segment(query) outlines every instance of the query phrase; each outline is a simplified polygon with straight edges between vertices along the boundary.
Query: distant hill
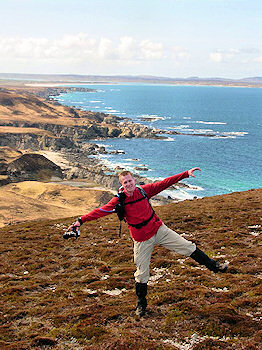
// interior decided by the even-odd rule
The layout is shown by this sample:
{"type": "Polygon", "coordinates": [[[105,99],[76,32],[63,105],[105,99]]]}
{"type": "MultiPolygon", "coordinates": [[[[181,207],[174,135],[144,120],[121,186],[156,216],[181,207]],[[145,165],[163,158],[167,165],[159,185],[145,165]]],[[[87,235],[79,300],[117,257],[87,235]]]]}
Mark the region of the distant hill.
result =
{"type": "MultiPolygon", "coordinates": [[[[157,212],[167,225],[188,239],[194,241],[211,256],[221,261],[230,260],[228,273],[217,275],[198,265],[192,259],[179,256],[159,247],[154,250],[151,263],[151,277],[148,289],[148,315],[138,320],[134,312],[136,302],[133,274],[135,270],[133,262],[132,243],[125,225],[121,239],[117,236],[119,224],[116,216],[112,215],[102,219],[84,224],[81,228],[81,237],[77,240],[63,241],[62,234],[74,218],[61,218],[54,208],[53,217],[0,228],[1,271],[0,276],[1,304],[0,348],[4,350],[39,349],[142,350],[206,349],[221,350],[260,350],[262,341],[261,251],[262,213],[262,189],[219,196],[187,201],[156,208],[157,212]]],[[[42,194],[32,187],[31,202],[37,207],[37,197],[50,198],[52,191],[43,188],[42,194]]],[[[84,203],[78,202],[78,213],[85,212],[84,203]]],[[[55,187],[53,195],[59,200],[60,194],[55,187]]],[[[25,193],[19,185],[21,199],[25,193]]],[[[11,206],[7,197],[6,208],[11,206]]]]}
{"type": "Polygon", "coordinates": [[[88,75],[64,74],[27,74],[5,73],[0,73],[0,79],[10,79],[9,83],[21,83],[21,80],[27,80],[35,83],[40,82],[72,82],[97,82],[105,83],[114,82],[134,82],[155,83],[178,84],[201,85],[214,85],[237,86],[245,86],[262,87],[262,77],[251,77],[236,79],[213,77],[202,78],[200,77],[192,77],[182,78],[154,76],[148,75],[114,75],[110,76],[88,75]]]}

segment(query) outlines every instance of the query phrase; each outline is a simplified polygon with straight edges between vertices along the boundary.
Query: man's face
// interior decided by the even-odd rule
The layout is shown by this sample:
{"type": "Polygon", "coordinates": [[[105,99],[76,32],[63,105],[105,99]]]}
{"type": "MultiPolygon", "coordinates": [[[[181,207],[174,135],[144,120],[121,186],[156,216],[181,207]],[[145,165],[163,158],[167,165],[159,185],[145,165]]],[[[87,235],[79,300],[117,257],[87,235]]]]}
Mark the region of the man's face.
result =
{"type": "Polygon", "coordinates": [[[131,174],[126,174],[128,175],[122,176],[120,178],[120,182],[123,187],[126,194],[130,196],[132,195],[134,191],[136,186],[135,185],[135,180],[132,176],[131,174]]]}

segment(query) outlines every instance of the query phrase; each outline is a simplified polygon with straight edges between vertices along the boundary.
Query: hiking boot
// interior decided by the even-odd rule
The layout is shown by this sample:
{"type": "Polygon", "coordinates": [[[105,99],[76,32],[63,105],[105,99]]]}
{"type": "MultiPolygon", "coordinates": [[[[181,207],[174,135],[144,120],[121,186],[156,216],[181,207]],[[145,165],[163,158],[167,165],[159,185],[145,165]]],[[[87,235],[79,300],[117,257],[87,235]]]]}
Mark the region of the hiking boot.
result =
{"type": "Polygon", "coordinates": [[[213,259],[211,259],[202,251],[198,248],[196,248],[196,250],[189,256],[192,258],[201,265],[202,265],[206,266],[209,270],[215,273],[221,272],[222,273],[226,272],[226,271],[228,267],[228,263],[221,264],[213,259]]]}
{"type": "Polygon", "coordinates": [[[142,283],[136,282],[135,286],[136,290],[136,293],[138,298],[137,303],[136,312],[135,312],[137,316],[141,317],[145,315],[147,304],[146,296],[147,294],[147,283],[142,283]]]}
{"type": "Polygon", "coordinates": [[[227,271],[229,263],[227,262],[226,262],[222,264],[221,264],[218,262],[216,262],[217,271],[213,271],[216,273],[217,272],[225,273],[227,271]]]}
{"type": "Polygon", "coordinates": [[[137,305],[136,309],[135,314],[140,317],[144,316],[146,312],[146,306],[141,305],[137,305]]]}

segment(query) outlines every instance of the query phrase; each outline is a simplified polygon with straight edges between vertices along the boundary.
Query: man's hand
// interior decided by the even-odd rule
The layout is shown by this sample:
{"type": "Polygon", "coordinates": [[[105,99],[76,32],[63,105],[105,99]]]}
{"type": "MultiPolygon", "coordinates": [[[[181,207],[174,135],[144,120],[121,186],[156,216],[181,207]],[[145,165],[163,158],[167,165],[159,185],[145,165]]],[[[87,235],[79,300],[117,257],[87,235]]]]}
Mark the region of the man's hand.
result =
{"type": "Polygon", "coordinates": [[[81,225],[79,221],[77,219],[77,221],[73,223],[73,224],[68,227],[68,231],[72,231],[77,233],[79,230],[81,225]]]}
{"type": "Polygon", "coordinates": [[[202,170],[198,167],[194,167],[196,168],[193,168],[189,170],[188,171],[189,176],[195,177],[196,176],[192,173],[197,170],[201,171],[202,170]]]}
{"type": "Polygon", "coordinates": [[[78,220],[68,227],[67,232],[63,234],[63,238],[66,239],[72,238],[73,237],[78,238],[80,235],[80,227],[82,223],[82,220],[79,218],[78,220]]]}

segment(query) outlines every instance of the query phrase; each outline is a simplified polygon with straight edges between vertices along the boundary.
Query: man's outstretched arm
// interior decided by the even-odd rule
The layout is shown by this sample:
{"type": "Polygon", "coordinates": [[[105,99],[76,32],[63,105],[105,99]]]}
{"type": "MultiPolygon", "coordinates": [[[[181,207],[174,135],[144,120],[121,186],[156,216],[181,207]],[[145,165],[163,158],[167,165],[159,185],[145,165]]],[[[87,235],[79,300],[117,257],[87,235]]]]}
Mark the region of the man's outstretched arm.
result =
{"type": "Polygon", "coordinates": [[[187,178],[190,176],[195,177],[194,172],[194,171],[198,170],[201,171],[200,167],[196,167],[189,170],[172,176],[164,179],[164,180],[157,182],[141,186],[143,187],[143,188],[146,192],[149,198],[156,195],[157,194],[171,186],[185,178],[187,178]]]}
{"type": "Polygon", "coordinates": [[[73,237],[78,238],[80,234],[80,227],[84,222],[89,221],[95,220],[107,215],[114,213],[115,213],[115,206],[118,200],[116,197],[113,197],[108,203],[101,207],[93,210],[88,213],[81,216],[73,223],[68,227],[67,232],[62,236],[66,239],[73,237]]]}

